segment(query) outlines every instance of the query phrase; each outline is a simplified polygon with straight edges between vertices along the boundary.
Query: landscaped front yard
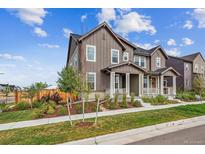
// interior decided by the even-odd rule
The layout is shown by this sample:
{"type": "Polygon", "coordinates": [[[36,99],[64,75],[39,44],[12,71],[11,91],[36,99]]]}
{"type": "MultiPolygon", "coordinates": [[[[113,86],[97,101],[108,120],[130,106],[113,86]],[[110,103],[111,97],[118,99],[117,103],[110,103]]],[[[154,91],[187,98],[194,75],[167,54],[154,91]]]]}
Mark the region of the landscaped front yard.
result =
{"type": "MultiPolygon", "coordinates": [[[[165,109],[156,110],[124,114],[112,116],[102,117],[99,118],[97,126],[85,127],[80,127],[76,125],[80,121],[75,121],[73,127],[70,126],[69,122],[65,122],[61,123],[45,125],[26,128],[22,128],[13,130],[4,131],[0,131],[0,144],[54,144],[86,138],[106,134],[122,131],[130,129],[142,127],[161,123],[166,122],[189,118],[205,115],[205,104],[201,104],[197,105],[191,105],[181,106],[165,109]]],[[[93,122],[95,119],[89,119],[85,121],[93,122]]]]}

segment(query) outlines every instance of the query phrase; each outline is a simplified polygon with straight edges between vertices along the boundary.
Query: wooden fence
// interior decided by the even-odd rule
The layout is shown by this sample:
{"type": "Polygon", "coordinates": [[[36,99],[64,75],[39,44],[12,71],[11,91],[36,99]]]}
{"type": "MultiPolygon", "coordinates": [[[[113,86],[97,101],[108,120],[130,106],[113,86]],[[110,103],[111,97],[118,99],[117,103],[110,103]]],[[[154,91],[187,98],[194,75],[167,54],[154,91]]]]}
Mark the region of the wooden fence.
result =
{"type": "MultiPolygon", "coordinates": [[[[74,99],[72,100],[76,100],[76,97],[70,94],[71,93],[66,93],[61,91],[58,89],[54,89],[52,90],[42,90],[34,97],[33,101],[38,100],[39,100],[44,96],[50,95],[50,96],[56,93],[58,93],[61,98],[62,98],[62,102],[66,102],[68,97],[72,96],[71,97],[74,99]]],[[[15,103],[22,102],[22,101],[24,102],[28,102],[30,101],[28,97],[27,96],[27,92],[23,91],[16,91],[15,94],[15,103]]]]}

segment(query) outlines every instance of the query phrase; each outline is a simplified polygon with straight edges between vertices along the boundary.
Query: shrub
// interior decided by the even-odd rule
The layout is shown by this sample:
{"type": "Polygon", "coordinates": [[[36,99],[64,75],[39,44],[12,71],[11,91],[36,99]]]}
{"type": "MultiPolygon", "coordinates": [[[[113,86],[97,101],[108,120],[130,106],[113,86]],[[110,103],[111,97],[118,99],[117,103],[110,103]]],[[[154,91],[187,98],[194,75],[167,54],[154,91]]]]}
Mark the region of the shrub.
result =
{"type": "Polygon", "coordinates": [[[175,100],[167,100],[163,103],[166,104],[176,104],[180,102],[176,100],[175,100]]]}
{"type": "Polygon", "coordinates": [[[51,115],[55,113],[55,109],[51,106],[48,106],[47,114],[51,115]]]}
{"type": "Polygon", "coordinates": [[[143,96],[142,99],[144,103],[151,103],[152,101],[152,97],[143,96]]]}
{"type": "Polygon", "coordinates": [[[134,102],[134,93],[131,93],[131,104],[134,104],[135,100],[134,102]]]}
{"type": "Polygon", "coordinates": [[[176,96],[176,98],[182,100],[187,101],[191,101],[196,100],[195,93],[190,91],[185,91],[181,92],[178,92],[176,96]]]}
{"type": "Polygon", "coordinates": [[[3,112],[7,112],[12,111],[11,106],[12,105],[5,105],[1,107],[2,111],[3,112]]]}
{"type": "Polygon", "coordinates": [[[118,96],[117,93],[114,97],[114,104],[116,108],[118,105],[118,96]]]}
{"type": "Polygon", "coordinates": [[[62,115],[66,115],[67,111],[65,107],[63,106],[59,106],[59,114],[62,115]]]}
{"type": "Polygon", "coordinates": [[[33,108],[40,108],[41,107],[43,103],[39,101],[34,101],[32,104],[33,108]]]}
{"type": "MultiPolygon", "coordinates": [[[[76,104],[75,105],[76,113],[78,114],[82,113],[82,104],[80,103],[76,104]]],[[[86,111],[86,106],[85,109],[86,111]]],[[[85,104],[86,104],[86,103],[85,102],[85,104]]]]}
{"type": "Polygon", "coordinates": [[[137,107],[142,107],[142,106],[139,100],[135,100],[132,104],[132,106],[137,107]]]}
{"type": "Polygon", "coordinates": [[[25,110],[29,108],[30,106],[28,103],[24,102],[20,102],[16,104],[16,109],[19,110],[25,110]]]}
{"type": "Polygon", "coordinates": [[[109,97],[111,96],[107,95],[104,97],[105,103],[104,101],[104,106],[105,108],[109,108],[110,102],[112,101],[108,100],[111,98],[109,97]]]}
{"type": "Polygon", "coordinates": [[[41,112],[46,114],[49,106],[47,103],[44,103],[41,107],[41,109],[40,107],[41,112]]]}
{"type": "Polygon", "coordinates": [[[57,105],[55,101],[50,100],[48,103],[48,105],[52,106],[54,109],[58,106],[57,105]]]}
{"type": "Polygon", "coordinates": [[[155,97],[155,101],[160,104],[161,102],[163,104],[167,99],[168,98],[162,95],[159,95],[155,97]]]}
{"type": "Polygon", "coordinates": [[[54,92],[54,94],[50,96],[50,100],[54,101],[55,103],[59,104],[62,99],[57,91],[55,94],[54,92]]]}
{"type": "Polygon", "coordinates": [[[128,107],[127,104],[127,99],[126,94],[123,94],[122,102],[121,103],[121,107],[123,108],[127,108],[128,107]]]}
{"type": "Polygon", "coordinates": [[[32,117],[35,119],[43,117],[44,115],[40,109],[34,109],[32,112],[32,117]]]}

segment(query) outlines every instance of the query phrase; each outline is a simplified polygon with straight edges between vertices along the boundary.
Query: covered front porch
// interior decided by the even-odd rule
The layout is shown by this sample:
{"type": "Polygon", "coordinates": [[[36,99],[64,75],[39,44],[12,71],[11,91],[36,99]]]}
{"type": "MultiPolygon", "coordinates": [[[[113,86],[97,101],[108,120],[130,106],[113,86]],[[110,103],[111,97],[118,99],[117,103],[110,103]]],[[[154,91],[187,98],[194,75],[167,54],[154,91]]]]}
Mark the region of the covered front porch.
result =
{"type": "Polygon", "coordinates": [[[174,69],[170,67],[171,68],[162,68],[153,72],[150,72],[144,76],[143,93],[146,96],[155,96],[161,94],[159,95],[171,96],[175,96],[176,94],[176,79],[180,74],[174,70],[174,69]]]}
{"type": "Polygon", "coordinates": [[[131,62],[125,62],[127,63],[123,63],[108,67],[106,69],[102,69],[109,75],[109,85],[105,91],[107,95],[110,95],[110,97],[114,97],[115,94],[120,94],[118,95],[126,94],[128,98],[129,97],[130,97],[132,93],[136,96],[142,96],[143,94],[143,82],[145,70],[143,69],[131,62]]]}

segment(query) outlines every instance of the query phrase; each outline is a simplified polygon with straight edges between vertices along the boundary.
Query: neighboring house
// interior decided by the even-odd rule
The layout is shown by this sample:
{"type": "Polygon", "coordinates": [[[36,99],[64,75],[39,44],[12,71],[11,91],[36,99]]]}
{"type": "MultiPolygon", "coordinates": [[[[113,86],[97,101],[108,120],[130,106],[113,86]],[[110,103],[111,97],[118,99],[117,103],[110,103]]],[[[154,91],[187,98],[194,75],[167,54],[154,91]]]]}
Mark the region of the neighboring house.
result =
{"type": "Polygon", "coordinates": [[[176,77],[181,75],[175,70],[171,67],[166,67],[166,62],[169,58],[165,52],[162,47],[158,46],[149,50],[142,49],[120,36],[113,32],[111,28],[104,22],[84,35],[71,34],[68,49],[67,66],[71,65],[80,71],[83,75],[86,81],[90,86],[93,93],[92,94],[98,93],[102,97],[106,95],[113,97],[115,93],[121,94],[126,93],[128,97],[132,93],[136,96],[153,95],[164,94],[162,95],[174,96],[176,93],[176,77]]]}
{"type": "Polygon", "coordinates": [[[9,86],[11,91],[13,91],[17,88],[16,87],[15,85],[4,84],[0,84],[0,92],[2,92],[5,88],[9,86]]]}
{"type": "Polygon", "coordinates": [[[196,75],[203,75],[201,76],[205,77],[205,62],[203,57],[200,52],[198,52],[196,53],[181,57],[177,57],[169,56],[169,58],[166,62],[166,65],[172,67],[180,73],[181,75],[177,81],[177,86],[179,89],[186,90],[191,90],[192,88],[193,80],[196,75]]]}

